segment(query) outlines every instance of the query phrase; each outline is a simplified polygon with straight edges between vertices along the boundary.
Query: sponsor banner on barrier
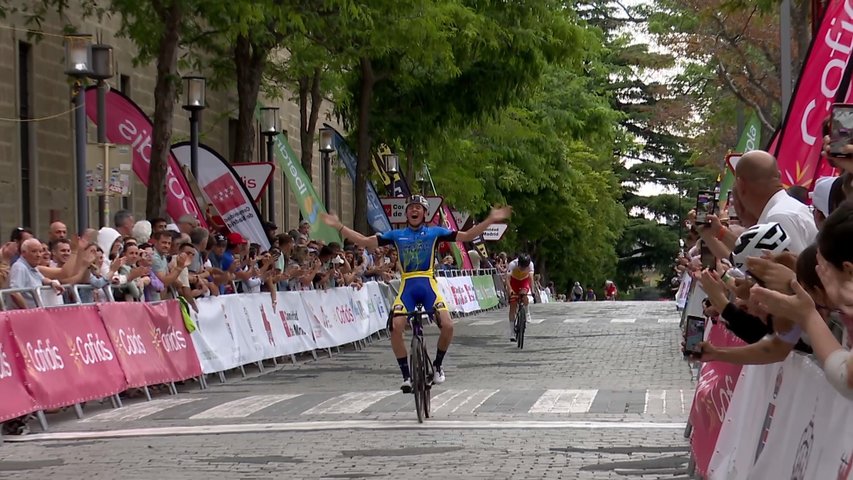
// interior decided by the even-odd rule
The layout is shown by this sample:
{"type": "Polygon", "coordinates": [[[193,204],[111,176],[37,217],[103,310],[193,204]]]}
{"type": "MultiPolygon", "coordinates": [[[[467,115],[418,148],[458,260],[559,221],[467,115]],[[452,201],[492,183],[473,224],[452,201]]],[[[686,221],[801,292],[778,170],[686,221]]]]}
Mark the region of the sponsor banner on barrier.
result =
{"type": "MultiPolygon", "coordinates": [[[[700,475],[705,476],[724,420],[741,371],[742,366],[729,363],[727,362],[707,362],[702,365],[689,418],[693,429],[691,439],[691,445],[694,455],[697,471],[700,475]]],[[[720,324],[710,324],[708,341],[716,347],[731,347],[744,346],[745,343],[720,324]]]]}
{"type": "Polygon", "coordinates": [[[478,311],[480,307],[477,301],[471,277],[452,277],[450,280],[451,289],[458,300],[457,300],[461,308],[464,313],[470,313],[478,311]]]}
{"type": "Polygon", "coordinates": [[[198,359],[198,355],[186,329],[179,301],[167,301],[159,303],[145,303],[144,305],[149,315],[154,328],[155,341],[159,342],[159,346],[165,353],[174,374],[181,380],[195,377],[201,375],[202,371],[198,359]]]}
{"type": "Polygon", "coordinates": [[[460,303],[461,298],[455,294],[450,282],[450,277],[438,277],[436,280],[440,292],[450,313],[463,313],[462,306],[460,303]]]}
{"type": "Polygon", "coordinates": [[[125,376],[117,359],[114,347],[100,317],[96,306],[59,307],[48,310],[34,309],[6,312],[7,320],[15,346],[21,354],[24,378],[33,398],[41,409],[51,409],[109,396],[125,390],[127,386],[125,376]]]}
{"type": "Polygon", "coordinates": [[[709,470],[711,479],[739,480],[754,479],[853,479],[853,403],[841,396],[826,380],[821,368],[813,361],[799,354],[791,354],[783,363],[746,367],[735,391],[726,421],[719,436],[709,470]]]}
{"type": "MultiPolygon", "coordinates": [[[[272,326],[272,337],[275,344],[276,355],[289,355],[312,350],[316,348],[311,329],[310,321],[299,293],[295,292],[277,292],[277,303],[273,311],[274,318],[269,318],[269,322],[272,326]]],[[[272,305],[268,294],[255,294],[256,297],[260,297],[265,304],[272,305]]]]}
{"type": "MultiPolygon", "coordinates": [[[[116,356],[124,372],[128,387],[138,387],[181,380],[167,358],[166,347],[158,335],[147,310],[138,303],[104,303],[98,305],[98,310],[115,349],[116,356]]],[[[197,363],[197,358],[192,358],[193,363],[197,363]]]]}
{"type": "Polygon", "coordinates": [[[23,358],[13,344],[11,332],[6,315],[3,312],[0,316],[0,400],[0,422],[27,414],[38,409],[35,401],[24,386],[23,367],[20,360],[23,358]]]}
{"type": "MultiPolygon", "coordinates": [[[[362,290],[366,290],[370,300],[369,307],[371,310],[371,324],[369,333],[372,334],[377,332],[386,328],[389,314],[390,303],[379,284],[375,282],[368,282],[362,290]]],[[[390,287],[386,287],[390,291],[390,287]]]]}
{"type": "Polygon", "coordinates": [[[356,318],[351,305],[349,296],[350,288],[336,288],[323,291],[302,291],[300,294],[310,321],[315,342],[318,348],[328,348],[338,346],[365,338],[369,327],[369,321],[356,318]]]}
{"type": "Polygon", "coordinates": [[[499,305],[499,300],[497,295],[492,277],[487,275],[480,275],[472,277],[472,282],[478,303],[481,309],[489,309],[499,305]]]}
{"type": "Polygon", "coordinates": [[[265,338],[266,333],[254,323],[253,317],[259,315],[259,311],[254,310],[254,315],[250,314],[249,309],[252,305],[243,300],[244,294],[235,294],[220,297],[225,313],[225,317],[229,319],[234,330],[236,345],[239,356],[239,364],[243,365],[258,362],[273,355],[265,346],[268,342],[265,338]]]}
{"type": "Polygon", "coordinates": [[[236,328],[233,324],[233,320],[226,315],[222,299],[230,297],[230,295],[216,297],[211,297],[195,300],[199,312],[193,315],[197,328],[191,337],[196,348],[197,354],[204,373],[213,373],[239,367],[242,363],[236,337],[236,328]]]}

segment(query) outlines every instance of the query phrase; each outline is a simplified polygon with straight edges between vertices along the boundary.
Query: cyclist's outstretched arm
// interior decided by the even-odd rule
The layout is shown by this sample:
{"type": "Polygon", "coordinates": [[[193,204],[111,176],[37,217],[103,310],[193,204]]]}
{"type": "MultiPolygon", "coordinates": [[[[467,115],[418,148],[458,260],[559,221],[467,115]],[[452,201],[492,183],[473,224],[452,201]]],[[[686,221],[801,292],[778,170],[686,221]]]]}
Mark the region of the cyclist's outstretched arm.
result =
{"type": "Polygon", "coordinates": [[[364,248],[370,249],[374,249],[378,247],[378,237],[374,235],[372,236],[365,236],[356,231],[344,226],[336,215],[323,213],[321,214],[321,218],[325,224],[338,230],[343,237],[364,248]]]}
{"type": "Polygon", "coordinates": [[[465,231],[461,231],[457,233],[456,240],[460,242],[468,242],[472,241],[486,231],[487,228],[493,224],[509,218],[512,212],[512,208],[508,206],[498,208],[493,208],[488,218],[484,221],[465,231]]]}

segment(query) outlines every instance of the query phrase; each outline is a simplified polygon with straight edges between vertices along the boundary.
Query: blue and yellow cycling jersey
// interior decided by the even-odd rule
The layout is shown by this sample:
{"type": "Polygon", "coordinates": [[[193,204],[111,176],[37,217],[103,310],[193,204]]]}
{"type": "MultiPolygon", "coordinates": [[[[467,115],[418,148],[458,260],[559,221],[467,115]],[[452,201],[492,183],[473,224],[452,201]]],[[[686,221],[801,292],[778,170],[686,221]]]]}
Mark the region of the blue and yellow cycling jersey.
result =
{"type": "Polygon", "coordinates": [[[435,258],[434,257],[437,243],[443,241],[455,242],[457,232],[442,227],[428,226],[423,226],[416,229],[409,227],[380,234],[378,236],[380,246],[395,244],[399,257],[403,276],[414,273],[432,275],[435,258]]]}
{"type": "Polygon", "coordinates": [[[456,232],[442,227],[423,226],[417,229],[407,228],[388,232],[378,235],[379,245],[383,246],[392,244],[396,246],[402,270],[402,279],[399,293],[392,307],[393,314],[405,314],[413,311],[418,304],[422,305],[429,310],[441,311],[447,309],[436,282],[433,277],[434,255],[438,241],[456,241],[456,232]]]}

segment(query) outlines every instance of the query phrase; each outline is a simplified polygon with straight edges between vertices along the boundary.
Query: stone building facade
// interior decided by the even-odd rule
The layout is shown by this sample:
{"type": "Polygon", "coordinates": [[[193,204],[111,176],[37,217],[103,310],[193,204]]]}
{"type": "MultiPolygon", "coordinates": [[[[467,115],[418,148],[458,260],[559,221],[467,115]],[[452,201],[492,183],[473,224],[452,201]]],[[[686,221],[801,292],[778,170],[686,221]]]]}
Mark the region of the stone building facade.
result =
{"type": "MultiPolygon", "coordinates": [[[[45,235],[50,221],[63,220],[73,232],[75,223],[75,169],[74,116],[72,109],[72,80],[65,75],[64,44],[62,34],[65,25],[75,25],[79,33],[87,33],[113,47],[115,76],[108,81],[110,87],[119,90],[136,102],[149,117],[153,114],[156,67],[154,63],[142,66],[133,66],[136,49],[131,41],[116,36],[120,21],[115,17],[100,23],[85,19],[73,7],[61,17],[57,14],[48,15],[41,27],[43,34],[39,40],[28,34],[23,17],[12,15],[0,20],[0,173],[0,231],[0,240],[7,240],[11,229],[20,226],[30,227],[40,236],[45,235]]],[[[206,98],[207,107],[201,114],[200,140],[230,160],[234,147],[237,97],[235,89],[213,90],[208,86],[206,98]]],[[[277,167],[275,176],[276,216],[275,220],[280,232],[296,228],[299,218],[298,207],[286,183],[282,170],[277,167]]],[[[351,225],[353,213],[353,187],[348,177],[333,166],[331,209],[341,213],[344,221],[351,225]]],[[[299,134],[299,108],[295,101],[266,101],[262,98],[264,104],[280,108],[283,129],[288,131],[290,144],[298,156],[301,149],[299,134]]],[[[132,210],[138,218],[145,218],[145,188],[136,178],[132,195],[128,200],[111,199],[108,210],[113,213],[124,205],[132,210]]],[[[181,108],[179,99],[175,108],[173,143],[189,139],[189,114],[181,108]]],[[[322,197],[322,164],[315,139],[312,178],[317,194],[322,197]]],[[[97,199],[90,199],[90,226],[98,226],[97,199]]],[[[319,123],[334,123],[329,102],[325,102],[319,123]]],[[[256,137],[255,161],[263,160],[264,150],[256,137]]],[[[88,128],[89,142],[96,142],[96,127],[90,122],[88,128]]],[[[182,75],[201,74],[205,72],[179,71],[182,75]]],[[[282,92],[281,98],[291,98],[290,92],[282,92]]],[[[266,212],[266,205],[261,205],[261,213],[266,212]]]]}

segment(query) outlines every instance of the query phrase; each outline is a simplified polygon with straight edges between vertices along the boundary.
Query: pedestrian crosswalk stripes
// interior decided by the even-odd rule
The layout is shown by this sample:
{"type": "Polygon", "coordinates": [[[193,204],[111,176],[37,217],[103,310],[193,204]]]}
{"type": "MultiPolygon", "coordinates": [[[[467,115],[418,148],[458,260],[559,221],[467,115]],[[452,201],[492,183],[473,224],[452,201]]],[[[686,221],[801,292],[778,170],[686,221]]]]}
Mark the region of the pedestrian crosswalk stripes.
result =
{"type": "Polygon", "coordinates": [[[611,323],[635,323],[637,319],[635,318],[616,318],[611,320],[611,323]]]}
{"type": "Polygon", "coordinates": [[[299,394],[281,394],[279,395],[255,395],[227,402],[189,417],[191,419],[234,418],[244,418],[271,406],[276,404],[299,396],[299,394]]]}
{"type": "Polygon", "coordinates": [[[502,321],[501,319],[490,319],[488,320],[479,320],[471,323],[470,325],[475,326],[493,325],[498,323],[502,321]]]}
{"type": "Polygon", "coordinates": [[[532,318],[528,320],[528,323],[531,324],[539,324],[544,322],[545,320],[546,319],[541,317],[539,318],[532,318]]]}
{"type": "MultiPolygon", "coordinates": [[[[395,390],[336,393],[280,394],[253,395],[241,398],[197,395],[172,397],[130,404],[85,418],[82,422],[130,422],[144,420],[191,420],[244,419],[277,417],[281,408],[302,417],[393,414],[411,409],[412,397],[395,390]]],[[[447,389],[435,387],[431,404],[433,414],[444,416],[505,413],[534,415],[609,414],[640,413],[647,415],[663,415],[683,417],[689,413],[693,395],[693,391],[675,389],[665,390],[628,391],[585,389],[514,390],[488,389],[447,389]],[[638,403],[636,410],[625,406],[638,403]]]]}
{"type": "Polygon", "coordinates": [[[399,391],[380,391],[378,392],[350,392],[331,399],[324,402],[303,412],[302,415],[328,414],[351,414],[358,413],[384,398],[394,394],[399,394],[399,391]]]}
{"type": "Polygon", "coordinates": [[[592,405],[596,397],[598,390],[547,390],[530,409],[529,413],[586,413],[592,405]]]}
{"type": "Polygon", "coordinates": [[[190,403],[197,402],[203,398],[198,397],[169,397],[171,398],[157,399],[147,402],[142,402],[115,409],[83,419],[84,422],[135,421],[153,415],[167,409],[190,403]]]}
{"type": "Polygon", "coordinates": [[[563,320],[563,323],[587,323],[591,320],[588,318],[570,318],[563,320]]]}

